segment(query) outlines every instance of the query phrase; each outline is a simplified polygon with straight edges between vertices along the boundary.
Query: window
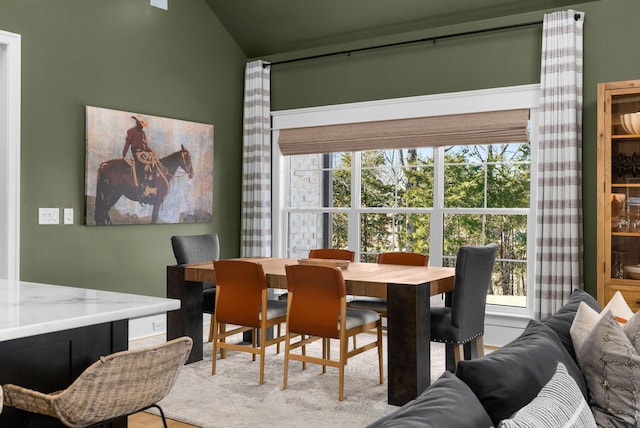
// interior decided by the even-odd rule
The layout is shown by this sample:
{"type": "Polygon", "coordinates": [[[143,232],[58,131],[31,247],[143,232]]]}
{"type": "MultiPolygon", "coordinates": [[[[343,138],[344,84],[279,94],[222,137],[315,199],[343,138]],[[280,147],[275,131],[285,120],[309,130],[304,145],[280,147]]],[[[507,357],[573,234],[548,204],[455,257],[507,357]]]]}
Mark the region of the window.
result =
{"type": "MultiPolygon", "coordinates": [[[[534,275],[533,255],[535,190],[530,187],[536,171],[532,148],[535,143],[535,132],[530,141],[515,141],[492,144],[464,145],[385,149],[278,156],[274,175],[283,179],[277,187],[282,196],[274,198],[275,233],[285,237],[273,253],[293,258],[307,257],[310,248],[325,247],[348,248],[356,251],[358,260],[374,262],[378,253],[388,251],[412,251],[430,254],[430,264],[453,266],[459,246],[498,242],[500,246],[488,299],[490,304],[516,308],[527,308],[528,287],[534,275]]],[[[523,92],[497,90],[494,95],[513,99],[514,107],[535,111],[537,107],[534,88],[527,87],[523,92]]],[[[452,94],[457,106],[465,96],[473,100],[481,90],[470,93],[452,94]]],[[[366,104],[352,106],[356,112],[366,109],[366,104]]],[[[274,126],[277,137],[279,121],[275,112],[274,126]]],[[[425,104],[442,102],[424,97],[425,104]]],[[[341,108],[338,116],[343,117],[344,112],[341,108]]],[[[394,111],[389,100],[388,110],[394,111]]]]}

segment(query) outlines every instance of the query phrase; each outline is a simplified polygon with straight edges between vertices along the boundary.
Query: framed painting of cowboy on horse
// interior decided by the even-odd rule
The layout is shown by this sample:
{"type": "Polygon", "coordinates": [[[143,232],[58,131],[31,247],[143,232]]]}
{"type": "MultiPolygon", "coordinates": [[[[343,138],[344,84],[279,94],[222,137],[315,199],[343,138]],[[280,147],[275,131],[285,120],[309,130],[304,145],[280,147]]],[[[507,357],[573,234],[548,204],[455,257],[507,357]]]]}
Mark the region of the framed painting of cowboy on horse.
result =
{"type": "Polygon", "coordinates": [[[184,223],[202,223],[211,222],[213,193],[213,125],[199,123],[90,106],[86,106],[85,224],[90,225],[184,223]]]}

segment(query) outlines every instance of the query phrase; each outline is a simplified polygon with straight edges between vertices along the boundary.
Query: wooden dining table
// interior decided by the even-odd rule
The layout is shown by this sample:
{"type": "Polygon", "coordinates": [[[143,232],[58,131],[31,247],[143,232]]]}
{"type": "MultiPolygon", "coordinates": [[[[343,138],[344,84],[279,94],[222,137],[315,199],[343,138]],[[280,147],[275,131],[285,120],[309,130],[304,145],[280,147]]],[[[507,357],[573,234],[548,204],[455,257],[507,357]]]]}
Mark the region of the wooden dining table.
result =
{"type": "MultiPolygon", "coordinates": [[[[351,262],[343,272],[348,294],[362,296],[387,298],[387,362],[388,404],[402,405],[415,398],[429,386],[431,377],[430,352],[430,296],[453,291],[454,268],[429,266],[412,266],[351,262]]],[[[192,337],[194,344],[188,363],[202,360],[203,342],[202,282],[215,282],[215,274],[212,262],[167,266],[167,297],[181,299],[181,309],[167,313],[167,340],[185,335],[192,337]]],[[[298,259],[274,258],[241,258],[262,264],[270,288],[287,289],[285,265],[298,263],[298,259]]]]}

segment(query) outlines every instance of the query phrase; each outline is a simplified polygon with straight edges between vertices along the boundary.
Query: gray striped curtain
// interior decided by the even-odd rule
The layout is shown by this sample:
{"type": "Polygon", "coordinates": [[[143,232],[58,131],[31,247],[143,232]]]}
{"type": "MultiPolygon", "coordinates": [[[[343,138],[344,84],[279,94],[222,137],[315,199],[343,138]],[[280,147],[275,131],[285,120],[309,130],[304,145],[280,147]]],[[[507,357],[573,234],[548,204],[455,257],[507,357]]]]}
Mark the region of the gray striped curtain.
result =
{"type": "Polygon", "coordinates": [[[568,10],[544,15],[542,47],[538,172],[538,200],[536,250],[535,319],[544,318],[554,313],[565,304],[574,288],[583,288],[583,222],[581,193],[582,177],[582,133],[583,27],[584,13],[568,10]]]}
{"type": "Polygon", "coordinates": [[[270,124],[270,69],[264,61],[253,61],[246,64],[245,73],[244,108],[243,129],[242,186],[241,257],[266,256],[271,256],[271,147],[270,124]]]}

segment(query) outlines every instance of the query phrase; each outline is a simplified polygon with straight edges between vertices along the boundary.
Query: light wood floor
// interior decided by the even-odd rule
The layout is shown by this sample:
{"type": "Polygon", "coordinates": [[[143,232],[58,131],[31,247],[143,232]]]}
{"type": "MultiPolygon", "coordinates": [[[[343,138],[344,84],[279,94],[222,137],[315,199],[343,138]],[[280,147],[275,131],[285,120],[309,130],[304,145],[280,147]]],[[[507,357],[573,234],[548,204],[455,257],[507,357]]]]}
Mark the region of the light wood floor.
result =
{"type": "MultiPolygon", "coordinates": [[[[140,412],[133,415],[129,416],[128,421],[128,428],[163,428],[162,419],[158,416],[148,413],[144,412],[140,412]]],[[[167,418],[167,424],[169,428],[198,428],[198,427],[188,424],[168,419],[167,418]]]]}

